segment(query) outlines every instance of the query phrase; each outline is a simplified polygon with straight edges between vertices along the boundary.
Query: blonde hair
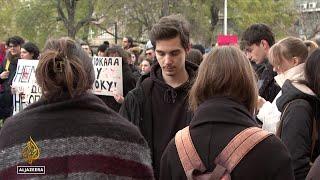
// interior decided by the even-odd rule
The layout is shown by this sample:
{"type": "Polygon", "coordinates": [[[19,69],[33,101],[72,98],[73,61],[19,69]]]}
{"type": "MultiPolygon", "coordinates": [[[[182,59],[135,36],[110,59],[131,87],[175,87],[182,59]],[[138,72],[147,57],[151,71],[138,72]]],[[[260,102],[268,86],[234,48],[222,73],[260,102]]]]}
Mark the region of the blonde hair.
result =
{"type": "Polygon", "coordinates": [[[303,41],[307,48],[308,48],[309,56],[310,56],[312,52],[318,48],[318,47],[317,43],[311,40],[306,40],[304,41],[303,41]]]}
{"type": "Polygon", "coordinates": [[[249,61],[240,49],[232,46],[225,46],[221,47],[218,47],[209,53],[200,65],[198,72],[198,75],[189,93],[189,102],[191,110],[195,111],[200,104],[206,100],[212,97],[217,96],[225,96],[230,97],[236,101],[244,105],[252,114],[255,112],[258,95],[258,90],[255,77],[255,74],[251,66],[249,61]]]}
{"type": "Polygon", "coordinates": [[[306,60],[308,56],[308,49],[307,47],[301,39],[293,37],[288,37],[281,40],[272,46],[269,51],[269,61],[275,68],[275,66],[279,66],[284,60],[288,60],[290,61],[293,57],[297,57],[299,61],[299,64],[304,63],[306,60]]]}

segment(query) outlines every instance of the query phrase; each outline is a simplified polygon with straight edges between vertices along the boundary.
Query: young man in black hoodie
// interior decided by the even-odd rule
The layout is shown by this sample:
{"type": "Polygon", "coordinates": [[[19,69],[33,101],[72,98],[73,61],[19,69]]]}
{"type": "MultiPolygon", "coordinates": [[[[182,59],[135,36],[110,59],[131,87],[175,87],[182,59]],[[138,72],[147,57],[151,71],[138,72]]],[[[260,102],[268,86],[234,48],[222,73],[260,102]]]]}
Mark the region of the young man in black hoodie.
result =
{"type": "Polygon", "coordinates": [[[242,36],[241,42],[242,41],[247,58],[253,63],[255,71],[258,77],[258,81],[259,95],[268,101],[272,102],[280,90],[281,89],[276,83],[273,76],[276,76],[276,72],[273,71],[273,67],[268,61],[267,56],[270,48],[275,42],[274,35],[270,27],[264,24],[253,24],[245,30],[242,36]]]}
{"type": "Polygon", "coordinates": [[[186,61],[186,55],[190,48],[189,37],[189,24],[181,15],[172,15],[161,18],[158,23],[154,25],[150,33],[150,38],[152,43],[155,48],[157,63],[153,65],[150,75],[142,76],[136,88],[128,93],[120,110],[120,114],[139,127],[141,132],[148,142],[150,148],[151,148],[155,177],[158,178],[159,174],[161,156],[167,144],[174,136],[177,131],[188,125],[192,117],[192,113],[188,110],[187,99],[188,90],[191,86],[191,80],[196,76],[197,66],[186,61]]]}

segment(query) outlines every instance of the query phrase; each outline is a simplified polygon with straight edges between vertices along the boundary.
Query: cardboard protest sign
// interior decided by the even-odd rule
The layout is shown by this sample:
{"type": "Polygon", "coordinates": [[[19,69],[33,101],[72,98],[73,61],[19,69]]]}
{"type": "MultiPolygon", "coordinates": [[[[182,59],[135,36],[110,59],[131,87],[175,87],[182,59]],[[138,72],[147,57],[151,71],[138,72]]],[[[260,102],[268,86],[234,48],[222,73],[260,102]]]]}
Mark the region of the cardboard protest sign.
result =
{"type": "Polygon", "coordinates": [[[37,85],[35,75],[35,71],[38,64],[38,60],[31,60],[19,59],[18,62],[15,76],[12,83],[12,86],[15,90],[15,94],[13,94],[13,100],[14,110],[13,114],[17,113],[23,109],[28,105],[40,99],[41,95],[41,90],[39,86],[37,85]]]}
{"type": "Polygon", "coordinates": [[[123,96],[123,87],[122,66],[122,58],[120,57],[100,57],[97,56],[93,57],[93,63],[95,74],[95,80],[93,86],[93,93],[99,95],[113,96],[115,92],[116,93],[122,96],[123,96]]]}

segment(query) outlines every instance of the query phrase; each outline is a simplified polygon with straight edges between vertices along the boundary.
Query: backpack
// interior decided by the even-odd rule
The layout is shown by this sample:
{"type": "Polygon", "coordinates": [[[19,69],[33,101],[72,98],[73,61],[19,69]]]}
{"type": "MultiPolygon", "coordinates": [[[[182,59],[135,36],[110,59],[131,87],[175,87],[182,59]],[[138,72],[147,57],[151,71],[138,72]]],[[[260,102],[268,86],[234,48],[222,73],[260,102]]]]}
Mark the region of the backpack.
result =
{"type": "Polygon", "coordinates": [[[195,148],[190,135],[189,126],[177,132],[175,136],[175,142],[179,157],[188,180],[221,180],[219,179],[228,180],[232,179],[230,175],[232,171],[246,154],[259,143],[272,134],[273,133],[268,132],[257,127],[251,127],[246,129],[242,131],[234,137],[216,158],[213,162],[216,166],[213,172],[205,173],[206,169],[197,152],[195,148]]]}

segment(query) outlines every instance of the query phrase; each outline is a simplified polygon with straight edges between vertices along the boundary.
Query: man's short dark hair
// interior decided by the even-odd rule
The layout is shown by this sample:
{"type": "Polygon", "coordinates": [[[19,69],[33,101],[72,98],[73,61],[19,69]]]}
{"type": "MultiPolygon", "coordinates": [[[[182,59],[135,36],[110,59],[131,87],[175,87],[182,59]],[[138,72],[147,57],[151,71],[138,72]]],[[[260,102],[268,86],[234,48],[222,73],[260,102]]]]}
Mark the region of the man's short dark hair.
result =
{"type": "Polygon", "coordinates": [[[181,44],[186,50],[189,46],[189,35],[190,33],[189,24],[185,18],[181,15],[169,15],[171,16],[166,16],[161,18],[157,24],[153,25],[153,26],[150,32],[150,39],[152,43],[153,46],[156,47],[156,41],[161,40],[167,40],[172,39],[178,36],[179,36],[181,41],[181,44]]]}
{"type": "Polygon", "coordinates": [[[261,23],[259,24],[254,24],[247,28],[242,35],[241,42],[241,46],[250,46],[253,44],[258,44],[262,41],[260,40],[266,40],[268,43],[270,47],[275,43],[275,40],[273,32],[272,32],[270,27],[265,24],[261,24],[261,23]]]}
{"type": "Polygon", "coordinates": [[[25,43],[24,39],[19,36],[15,36],[8,38],[8,40],[6,41],[6,45],[9,46],[10,43],[14,45],[20,45],[20,46],[25,43]]]}
{"type": "Polygon", "coordinates": [[[108,49],[110,45],[109,41],[104,41],[103,44],[107,46],[108,49]]]}
{"type": "Polygon", "coordinates": [[[108,47],[106,44],[102,44],[98,47],[97,51],[98,49],[98,53],[100,51],[101,52],[105,52],[108,47]]]}
{"type": "Polygon", "coordinates": [[[203,56],[205,53],[205,48],[200,44],[196,44],[191,46],[193,47],[191,48],[199,50],[202,54],[203,56]]]}

